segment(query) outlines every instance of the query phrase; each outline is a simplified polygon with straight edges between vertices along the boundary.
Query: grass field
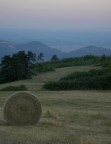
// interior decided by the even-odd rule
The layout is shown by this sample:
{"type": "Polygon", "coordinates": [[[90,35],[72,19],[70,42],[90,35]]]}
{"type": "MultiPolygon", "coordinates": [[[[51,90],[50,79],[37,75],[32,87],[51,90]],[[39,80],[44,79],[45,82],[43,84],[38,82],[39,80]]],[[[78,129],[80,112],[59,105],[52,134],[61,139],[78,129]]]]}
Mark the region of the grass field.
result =
{"type": "Polygon", "coordinates": [[[52,80],[58,80],[62,76],[64,76],[74,71],[88,71],[97,67],[91,66],[82,66],[80,67],[74,67],[57,69],[55,72],[44,73],[34,77],[33,79],[29,80],[14,82],[7,84],[0,85],[0,89],[7,86],[12,85],[16,85],[25,84],[27,88],[39,98],[42,104],[42,109],[43,109],[41,118],[39,122],[34,126],[24,126],[20,127],[7,125],[7,124],[3,119],[2,109],[3,109],[4,102],[8,96],[15,92],[4,92],[0,91],[0,144],[111,144],[111,91],[47,91],[42,89],[42,85],[47,81],[52,80]]]}

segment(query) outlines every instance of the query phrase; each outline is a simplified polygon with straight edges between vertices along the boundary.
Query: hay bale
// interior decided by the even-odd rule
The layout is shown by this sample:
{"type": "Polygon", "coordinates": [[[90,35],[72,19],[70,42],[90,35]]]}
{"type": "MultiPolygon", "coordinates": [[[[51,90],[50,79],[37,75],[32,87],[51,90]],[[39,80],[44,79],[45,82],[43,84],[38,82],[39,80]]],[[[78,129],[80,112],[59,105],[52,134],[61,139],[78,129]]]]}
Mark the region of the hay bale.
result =
{"type": "Polygon", "coordinates": [[[9,124],[14,125],[32,125],[36,124],[39,119],[40,118],[42,109],[41,108],[41,104],[39,100],[31,93],[27,92],[18,92],[16,93],[15,93],[8,98],[5,103],[3,113],[4,111],[4,118],[9,124]]]}

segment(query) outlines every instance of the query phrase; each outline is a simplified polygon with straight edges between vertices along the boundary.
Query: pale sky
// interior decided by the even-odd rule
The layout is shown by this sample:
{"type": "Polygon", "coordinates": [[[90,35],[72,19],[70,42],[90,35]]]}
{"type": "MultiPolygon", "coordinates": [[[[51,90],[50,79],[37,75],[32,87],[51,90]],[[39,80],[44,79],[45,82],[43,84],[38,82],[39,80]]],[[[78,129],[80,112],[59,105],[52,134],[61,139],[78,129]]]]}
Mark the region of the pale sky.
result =
{"type": "Polygon", "coordinates": [[[82,29],[111,29],[111,0],[0,0],[0,28],[58,28],[77,29],[75,28],[82,29]]]}

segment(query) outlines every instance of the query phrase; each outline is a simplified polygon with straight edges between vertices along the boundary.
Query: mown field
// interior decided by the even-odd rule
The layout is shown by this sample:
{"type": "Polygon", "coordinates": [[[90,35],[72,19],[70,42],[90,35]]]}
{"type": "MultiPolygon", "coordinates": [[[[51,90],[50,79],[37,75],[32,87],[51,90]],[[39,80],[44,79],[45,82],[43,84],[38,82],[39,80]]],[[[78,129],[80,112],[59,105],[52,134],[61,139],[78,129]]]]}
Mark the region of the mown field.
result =
{"type": "Polygon", "coordinates": [[[0,91],[0,144],[111,144],[111,91],[47,91],[44,89],[42,89],[43,84],[48,81],[54,80],[58,80],[59,78],[68,74],[75,71],[87,71],[91,69],[98,68],[94,66],[79,66],[77,67],[72,67],[56,69],[56,72],[49,72],[35,76],[33,79],[9,83],[0,85],[0,89],[8,86],[24,84],[28,89],[30,91],[36,95],[40,99],[42,106],[42,115],[40,121],[34,126],[11,126],[6,123],[3,119],[3,115],[2,111],[4,103],[7,97],[13,93],[15,93],[11,91],[7,92],[0,91]]]}

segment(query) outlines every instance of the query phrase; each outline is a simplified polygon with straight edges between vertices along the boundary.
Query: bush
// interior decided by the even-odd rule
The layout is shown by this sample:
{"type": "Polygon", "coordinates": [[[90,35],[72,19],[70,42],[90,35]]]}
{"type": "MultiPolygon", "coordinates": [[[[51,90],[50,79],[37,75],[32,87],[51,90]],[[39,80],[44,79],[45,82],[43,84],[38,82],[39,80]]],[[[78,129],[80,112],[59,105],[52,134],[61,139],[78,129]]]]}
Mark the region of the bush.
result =
{"type": "Polygon", "coordinates": [[[79,57],[71,58],[67,58],[53,62],[54,67],[57,68],[64,67],[77,66],[86,65],[99,64],[100,62],[100,57],[89,55],[85,55],[87,56],[79,57]]]}
{"type": "Polygon", "coordinates": [[[100,70],[92,70],[88,72],[76,72],[62,78],[59,81],[55,82],[49,82],[44,85],[44,88],[51,90],[85,90],[90,89],[95,90],[100,89],[98,90],[104,89],[102,90],[111,89],[111,69],[102,69],[100,70]]]}
{"type": "Polygon", "coordinates": [[[22,85],[18,86],[9,86],[2,89],[0,89],[0,91],[27,91],[28,90],[25,85],[22,85]]]}

